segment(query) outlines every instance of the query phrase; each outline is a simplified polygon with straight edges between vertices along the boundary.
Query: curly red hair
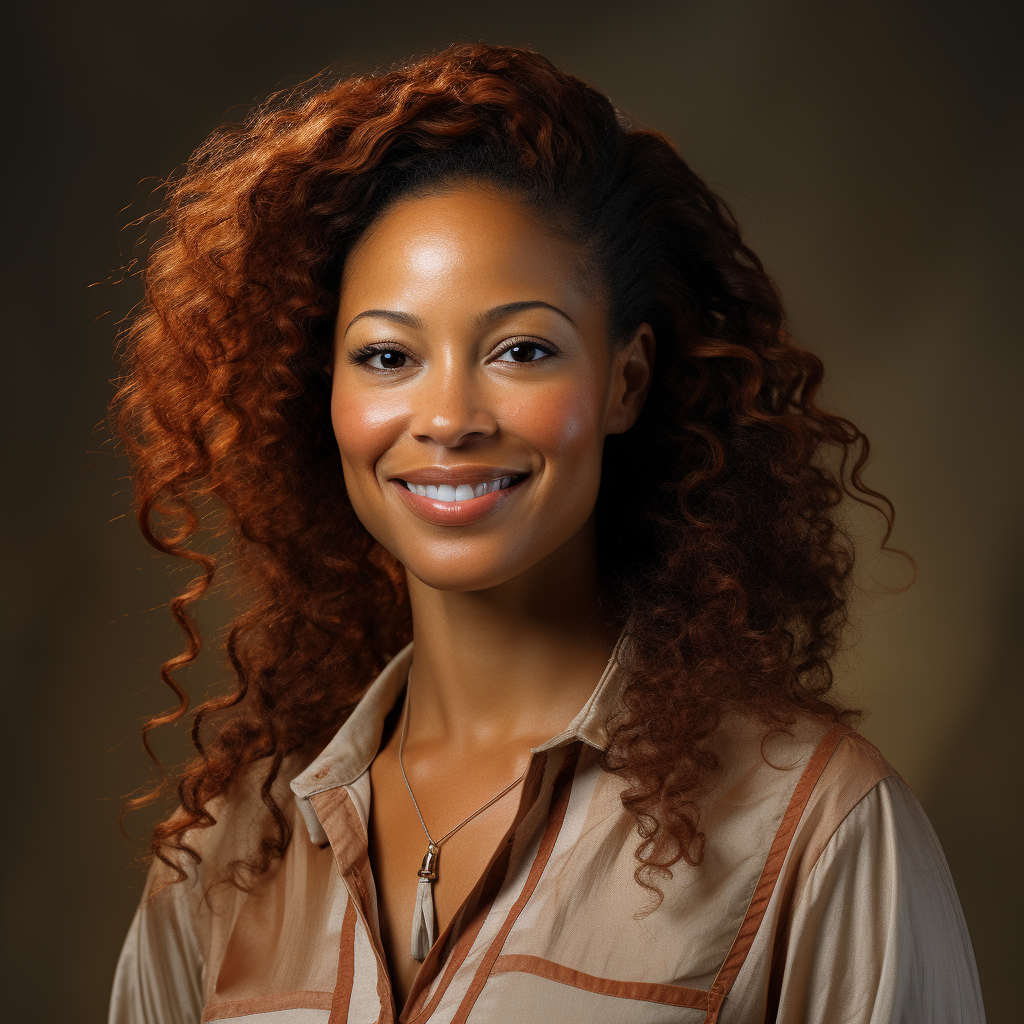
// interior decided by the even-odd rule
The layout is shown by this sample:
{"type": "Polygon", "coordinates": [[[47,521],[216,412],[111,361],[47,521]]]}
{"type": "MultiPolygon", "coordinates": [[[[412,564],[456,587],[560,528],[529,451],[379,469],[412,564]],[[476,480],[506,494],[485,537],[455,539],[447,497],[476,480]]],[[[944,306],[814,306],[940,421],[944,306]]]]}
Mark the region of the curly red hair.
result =
{"type": "MultiPolygon", "coordinates": [[[[704,841],[691,796],[718,764],[707,742],[726,710],[748,712],[776,729],[803,712],[843,721],[857,714],[831,697],[831,665],[846,624],[855,549],[837,514],[846,495],[880,510],[892,529],[892,505],[860,480],[869,444],[854,424],[816,405],[823,364],[789,337],[778,292],[724,204],[683,161],[668,137],[629,122],[600,92],[528,49],[461,44],[394,70],[274,98],[242,125],[217,130],[166,190],[163,233],[149,255],[144,306],[123,336],[124,373],[109,410],[133,460],[140,527],[154,548],[198,564],[197,580],[170,604],[188,647],[160,669],[179,704],[142,727],[148,753],[150,730],[185,716],[190,700],[172,674],[198,657],[202,638],[188,606],[206,592],[221,566],[232,564],[247,602],[227,633],[226,650],[237,680],[232,691],[198,706],[191,731],[197,754],[176,779],[181,811],[155,828],[150,851],[178,871],[170,852],[189,852],[186,832],[215,822],[207,804],[259,762],[268,821],[257,853],[232,880],[244,888],[283,853],[291,838],[289,822],[271,791],[287,756],[312,756],[334,733],[392,654],[412,637],[402,566],[368,534],[348,503],[330,419],[328,364],[343,261],[360,234],[396,196],[481,178],[522,198],[579,243],[586,265],[608,291],[610,344],[616,345],[646,320],[657,337],[656,378],[635,428],[608,438],[597,510],[601,574],[635,640],[636,661],[602,764],[626,780],[622,800],[640,830],[637,877],[641,884],[678,861],[700,862],[704,841]],[[228,533],[230,548],[214,556],[199,541],[205,527],[228,533]]],[[[162,781],[127,809],[153,802],[167,783],[162,781]]]]}

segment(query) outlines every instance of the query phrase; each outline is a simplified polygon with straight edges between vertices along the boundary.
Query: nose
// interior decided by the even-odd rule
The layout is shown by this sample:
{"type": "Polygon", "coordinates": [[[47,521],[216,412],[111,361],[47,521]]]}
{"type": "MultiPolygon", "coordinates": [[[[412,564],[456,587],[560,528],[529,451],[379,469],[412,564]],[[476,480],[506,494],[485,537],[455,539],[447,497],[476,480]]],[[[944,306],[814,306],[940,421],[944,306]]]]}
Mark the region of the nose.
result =
{"type": "Polygon", "coordinates": [[[431,441],[446,447],[457,447],[492,436],[497,431],[497,421],[487,402],[487,389],[475,380],[471,369],[449,365],[437,370],[436,374],[426,374],[416,390],[409,425],[410,434],[418,441],[431,441]]]}

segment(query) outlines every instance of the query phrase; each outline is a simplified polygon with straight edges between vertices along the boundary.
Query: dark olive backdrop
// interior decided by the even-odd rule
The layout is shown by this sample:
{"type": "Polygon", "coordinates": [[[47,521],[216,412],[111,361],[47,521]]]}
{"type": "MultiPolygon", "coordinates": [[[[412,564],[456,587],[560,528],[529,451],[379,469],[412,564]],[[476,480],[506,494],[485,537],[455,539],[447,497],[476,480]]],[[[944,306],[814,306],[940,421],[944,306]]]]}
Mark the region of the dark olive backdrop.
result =
{"type": "MultiPolygon", "coordinates": [[[[745,2],[518,3],[509,13],[485,13],[483,4],[216,3],[182,0],[172,5],[120,3],[38,6],[9,27],[16,65],[4,106],[8,221],[15,229],[5,284],[7,444],[7,623],[4,752],[9,755],[4,879],[5,1009],[18,1022],[103,1021],[111,973],[143,880],[115,824],[120,798],[148,778],[137,724],[166,704],[157,664],[179,647],[165,602],[188,578],[153,556],[136,535],[121,464],[99,430],[110,389],[113,324],[138,297],[137,285],[89,287],[123,263],[133,238],[123,206],[140,213],[153,178],[169,173],[225,117],[237,118],[266,93],[337,63],[353,71],[462,38],[531,45],[604,89],[620,107],[674,137],[686,159],[736,207],[754,247],[783,286],[797,335],[827,361],[830,403],[866,429],[876,450],[869,479],[896,502],[899,539],[921,562],[921,580],[907,594],[863,602],[859,647],[840,662],[842,686],[872,711],[863,729],[918,792],[943,842],[970,925],[991,1022],[1009,1021],[1017,1004],[1021,780],[1021,456],[1020,229],[1019,25],[1011,3],[745,2]]],[[[188,681],[196,694],[225,676],[214,651],[188,681]]],[[[895,580],[899,565],[870,557],[864,565],[880,587],[895,580]]],[[[160,745],[173,761],[185,751],[181,736],[160,745]]],[[[225,614],[215,597],[204,618],[216,626],[225,614]]]]}

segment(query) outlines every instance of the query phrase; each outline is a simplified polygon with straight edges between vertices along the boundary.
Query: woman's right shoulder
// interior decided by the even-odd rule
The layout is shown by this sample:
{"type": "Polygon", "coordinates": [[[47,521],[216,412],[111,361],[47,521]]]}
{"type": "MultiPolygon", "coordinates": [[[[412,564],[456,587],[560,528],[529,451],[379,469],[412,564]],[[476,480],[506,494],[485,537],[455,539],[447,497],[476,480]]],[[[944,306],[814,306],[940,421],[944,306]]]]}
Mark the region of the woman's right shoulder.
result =
{"type": "MultiPolygon", "coordinates": [[[[239,892],[233,884],[220,885],[237,872],[238,865],[257,858],[261,841],[273,827],[271,811],[264,799],[262,789],[269,772],[270,760],[264,759],[252,765],[231,782],[224,792],[211,799],[205,807],[213,823],[192,825],[180,834],[179,843],[182,848],[166,848],[162,851],[169,862],[153,857],[147,877],[143,900],[147,900],[169,888],[184,887],[197,897],[224,888],[239,892]]],[[[294,831],[304,829],[289,783],[309,762],[311,758],[292,755],[285,760],[269,791],[294,831]]],[[[185,820],[185,813],[180,806],[168,819],[168,823],[185,820]]]]}

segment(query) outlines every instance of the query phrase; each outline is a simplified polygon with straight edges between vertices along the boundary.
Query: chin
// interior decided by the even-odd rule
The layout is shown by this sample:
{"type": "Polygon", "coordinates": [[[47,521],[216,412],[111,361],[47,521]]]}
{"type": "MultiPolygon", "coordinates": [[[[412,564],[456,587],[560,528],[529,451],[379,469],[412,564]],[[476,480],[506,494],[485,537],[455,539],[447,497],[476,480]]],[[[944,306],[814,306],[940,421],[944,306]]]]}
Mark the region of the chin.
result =
{"type": "Polygon", "coordinates": [[[407,572],[425,585],[435,590],[450,592],[472,592],[490,589],[510,580],[525,571],[524,567],[511,567],[506,565],[480,564],[478,560],[470,558],[453,558],[447,561],[425,562],[421,559],[413,559],[404,563],[407,572]]]}
{"type": "Polygon", "coordinates": [[[425,585],[439,591],[454,592],[471,592],[491,589],[523,575],[543,559],[549,548],[544,543],[520,544],[505,536],[500,543],[460,543],[454,539],[448,543],[435,541],[429,544],[409,545],[408,540],[394,553],[409,574],[425,585]]]}

